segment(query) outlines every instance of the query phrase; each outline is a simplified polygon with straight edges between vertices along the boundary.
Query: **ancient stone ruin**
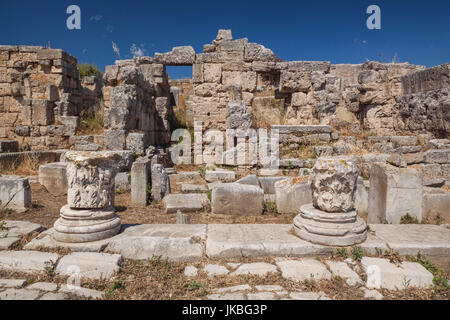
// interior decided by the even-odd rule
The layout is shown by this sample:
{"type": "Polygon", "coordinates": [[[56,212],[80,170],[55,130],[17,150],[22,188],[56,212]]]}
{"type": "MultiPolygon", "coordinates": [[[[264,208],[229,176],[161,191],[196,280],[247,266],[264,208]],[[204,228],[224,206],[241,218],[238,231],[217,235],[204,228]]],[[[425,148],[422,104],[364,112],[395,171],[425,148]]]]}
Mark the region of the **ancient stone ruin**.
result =
{"type": "Polygon", "coordinates": [[[115,213],[114,207],[115,185],[114,181],[116,173],[115,162],[119,160],[117,154],[105,152],[98,153],[92,152],[68,152],[65,157],[69,162],[67,169],[68,186],[67,197],[68,204],[61,208],[61,217],[54,223],[54,229],[53,238],[58,241],[71,243],[97,241],[113,236],[119,232],[120,228],[120,218],[115,213]]]}
{"type": "Polygon", "coordinates": [[[344,159],[328,158],[319,158],[314,166],[311,181],[313,204],[303,205],[300,209],[300,214],[294,220],[294,228],[296,233],[302,238],[306,240],[325,245],[348,246],[360,243],[366,240],[367,235],[366,231],[367,227],[365,222],[357,216],[357,212],[354,208],[356,185],[358,175],[358,171],[356,165],[349,161],[344,159]]]}
{"type": "MultiPolygon", "coordinates": [[[[219,30],[217,37],[198,54],[191,46],[178,46],[168,52],[116,61],[105,69],[103,76],[80,76],[77,59],[62,50],[18,45],[0,46],[0,271],[33,273],[45,270],[48,275],[73,276],[73,265],[81,278],[110,281],[117,275],[108,294],[128,290],[117,285],[130,270],[117,274],[124,260],[145,260],[158,267],[163,258],[173,263],[189,262],[182,276],[193,283],[203,277],[253,275],[262,281],[273,272],[288,281],[300,282],[303,286],[342,277],[352,298],[381,299],[385,293],[394,298],[405,281],[431,295],[442,292],[433,288],[433,274],[416,261],[400,261],[399,256],[422,254],[438,258],[450,256],[450,138],[450,63],[430,68],[403,63],[366,62],[359,64],[332,64],[326,61],[283,61],[272,50],[245,38],[233,39],[231,30],[219,30]],[[171,79],[167,72],[170,66],[192,66],[192,79],[171,79]],[[304,258],[328,255],[329,259],[304,258]]],[[[214,288],[206,299],[330,299],[329,293],[295,291],[271,283],[267,285],[242,284],[229,288],[214,288]]],[[[27,285],[17,279],[0,279],[0,300],[11,296],[66,299],[68,294],[100,299],[104,292],[51,283],[27,285]]],[[[189,288],[186,297],[194,297],[189,288]]]]}

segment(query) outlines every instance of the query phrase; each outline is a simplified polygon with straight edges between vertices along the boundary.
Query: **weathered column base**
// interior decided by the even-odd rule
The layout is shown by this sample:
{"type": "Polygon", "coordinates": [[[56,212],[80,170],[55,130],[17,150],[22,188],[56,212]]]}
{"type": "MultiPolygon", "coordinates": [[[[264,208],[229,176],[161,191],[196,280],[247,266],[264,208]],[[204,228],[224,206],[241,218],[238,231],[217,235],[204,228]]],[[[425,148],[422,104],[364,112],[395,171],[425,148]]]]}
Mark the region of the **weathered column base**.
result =
{"type": "Polygon", "coordinates": [[[121,223],[120,217],[115,214],[115,210],[111,207],[106,209],[94,210],[75,210],[66,205],[61,208],[60,213],[60,217],[55,223],[53,237],[56,241],[70,243],[78,243],[96,241],[108,238],[115,235],[120,231],[121,223]]]}
{"type": "Polygon", "coordinates": [[[367,225],[362,219],[358,217],[356,211],[331,213],[314,208],[312,203],[301,207],[300,212],[294,219],[294,230],[299,237],[310,242],[323,245],[336,246],[351,246],[365,241],[367,237],[367,225]]]}

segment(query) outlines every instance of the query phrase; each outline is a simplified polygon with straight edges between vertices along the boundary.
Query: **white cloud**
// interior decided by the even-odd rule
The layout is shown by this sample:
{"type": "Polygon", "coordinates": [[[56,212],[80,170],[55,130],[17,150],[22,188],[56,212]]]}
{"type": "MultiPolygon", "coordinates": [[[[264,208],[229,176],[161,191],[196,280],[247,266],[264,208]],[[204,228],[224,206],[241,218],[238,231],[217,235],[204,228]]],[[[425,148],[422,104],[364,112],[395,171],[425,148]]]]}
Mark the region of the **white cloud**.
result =
{"type": "Polygon", "coordinates": [[[86,54],[88,50],[86,48],[81,51],[83,52],[81,53],[86,54]]]}
{"type": "Polygon", "coordinates": [[[120,51],[115,42],[112,42],[112,46],[113,50],[118,57],[119,59],[120,57],[120,51]]]}
{"type": "Polygon", "coordinates": [[[114,26],[112,25],[108,25],[106,28],[107,31],[111,33],[114,31],[114,26]]]}
{"type": "Polygon", "coordinates": [[[94,16],[93,16],[90,17],[91,22],[92,21],[97,21],[97,22],[101,20],[103,17],[102,15],[98,14],[94,16]]]}
{"type": "Polygon", "coordinates": [[[142,43],[139,47],[135,44],[133,43],[130,49],[130,51],[134,58],[135,57],[140,57],[145,55],[147,51],[144,47],[144,46],[142,43]]]}

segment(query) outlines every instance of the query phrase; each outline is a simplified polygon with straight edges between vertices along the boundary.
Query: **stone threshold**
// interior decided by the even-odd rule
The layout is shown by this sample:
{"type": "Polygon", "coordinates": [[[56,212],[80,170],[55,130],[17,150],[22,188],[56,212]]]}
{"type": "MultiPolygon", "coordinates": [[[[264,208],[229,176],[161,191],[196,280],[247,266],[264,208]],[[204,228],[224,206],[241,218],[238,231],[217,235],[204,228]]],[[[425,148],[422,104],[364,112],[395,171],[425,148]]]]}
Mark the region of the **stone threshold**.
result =
{"type": "MultiPolygon", "coordinates": [[[[52,229],[45,231],[26,245],[24,250],[33,250],[67,248],[75,251],[116,253],[127,259],[143,260],[158,256],[175,262],[188,261],[199,261],[206,257],[217,259],[227,258],[276,256],[283,257],[298,257],[329,254],[335,252],[337,248],[314,244],[303,240],[294,234],[292,224],[209,224],[187,225],[165,224],[143,224],[141,225],[123,225],[119,234],[109,239],[93,242],[74,244],[69,244],[57,242],[51,238],[52,229]]],[[[419,253],[429,256],[450,256],[450,230],[443,226],[429,225],[400,225],[372,224],[366,241],[358,245],[366,255],[376,255],[378,249],[383,250],[393,249],[401,255],[415,255],[419,253]]]]}

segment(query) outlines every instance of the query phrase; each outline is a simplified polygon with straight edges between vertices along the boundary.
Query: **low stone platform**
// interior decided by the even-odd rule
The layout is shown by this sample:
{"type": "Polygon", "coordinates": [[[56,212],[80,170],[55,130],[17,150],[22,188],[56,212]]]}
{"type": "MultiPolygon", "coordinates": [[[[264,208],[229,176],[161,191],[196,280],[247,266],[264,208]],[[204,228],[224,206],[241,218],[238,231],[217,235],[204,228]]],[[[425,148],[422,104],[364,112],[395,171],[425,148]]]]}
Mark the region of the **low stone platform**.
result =
{"type": "MultiPolygon", "coordinates": [[[[119,234],[109,239],[93,242],[74,244],[57,242],[51,238],[52,229],[45,231],[26,245],[24,249],[28,250],[69,248],[73,251],[102,252],[117,253],[128,259],[147,259],[155,255],[174,261],[192,261],[201,260],[205,255],[210,258],[218,258],[281,256],[301,257],[315,255],[325,255],[333,252],[338,248],[314,244],[301,239],[294,234],[292,224],[234,224],[188,225],[163,224],[159,225],[123,225],[119,234]]],[[[367,240],[359,245],[365,254],[374,255],[379,250],[383,251],[393,249],[403,255],[415,255],[419,253],[429,256],[450,256],[450,230],[443,226],[427,225],[369,225],[371,231],[368,235],[367,240]]]]}

